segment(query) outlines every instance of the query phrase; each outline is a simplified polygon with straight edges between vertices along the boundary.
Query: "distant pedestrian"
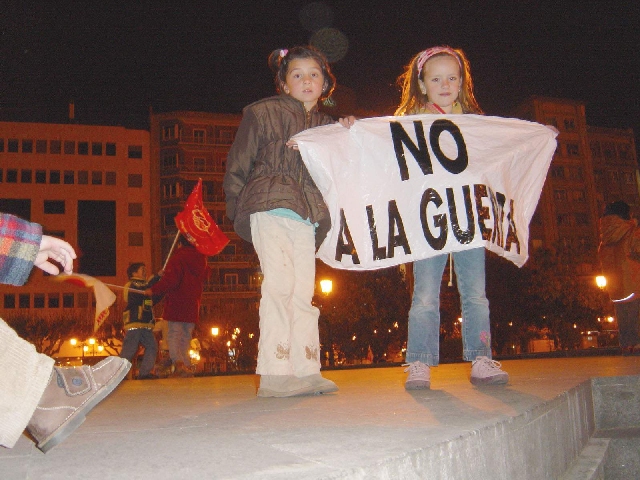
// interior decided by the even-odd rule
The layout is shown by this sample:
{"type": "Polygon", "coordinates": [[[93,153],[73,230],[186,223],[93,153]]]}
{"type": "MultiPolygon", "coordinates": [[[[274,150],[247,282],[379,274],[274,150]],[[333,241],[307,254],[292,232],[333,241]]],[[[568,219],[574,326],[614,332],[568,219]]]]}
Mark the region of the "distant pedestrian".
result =
{"type": "Polygon", "coordinates": [[[153,331],[154,324],[153,303],[152,298],[146,296],[142,293],[131,291],[131,289],[144,291],[152,286],[160,279],[160,275],[155,275],[148,279],[146,275],[146,267],[144,263],[133,263],[128,267],[127,272],[129,280],[126,284],[123,293],[123,298],[127,305],[123,313],[123,320],[125,332],[120,357],[125,358],[131,362],[137,353],[140,344],[144,347],[144,351],[137,378],[141,380],[159,378],[152,371],[154,367],[158,350],[156,340],[153,331]]]}
{"type": "Polygon", "coordinates": [[[254,244],[264,277],[261,287],[260,316],[260,333],[256,374],[260,374],[260,387],[257,394],[262,397],[284,397],[334,392],[339,388],[320,374],[320,349],[318,323],[319,310],[311,304],[315,285],[315,252],[330,228],[330,216],[321,194],[307,170],[295,145],[290,142],[291,137],[308,128],[335,123],[332,118],[318,110],[318,100],[329,98],[335,86],[335,80],[325,56],[313,47],[300,46],[287,50],[274,50],[269,57],[269,65],[274,73],[278,95],[257,101],[244,109],[242,120],[228,156],[224,185],[228,217],[234,221],[234,227],[239,236],[254,244]]]}
{"type": "Polygon", "coordinates": [[[632,350],[640,348],[640,231],[637,226],[637,221],[631,217],[631,210],[629,205],[622,201],[615,201],[606,206],[600,222],[600,234],[599,257],[602,268],[602,272],[607,281],[606,288],[613,303],[618,323],[620,344],[622,348],[632,350]]]}
{"type": "Polygon", "coordinates": [[[192,333],[196,324],[199,320],[199,314],[202,291],[207,272],[207,257],[196,249],[181,233],[177,241],[179,246],[170,258],[160,280],[150,288],[146,290],[148,296],[155,296],[164,297],[163,319],[168,322],[168,334],[167,338],[170,356],[174,366],[173,377],[193,377],[189,350],[192,333]]]}
{"type": "MultiPolygon", "coordinates": [[[[481,247],[437,256],[413,262],[414,288],[409,318],[406,359],[408,376],[404,387],[409,390],[430,388],[430,367],[439,365],[440,311],[440,287],[445,266],[451,255],[461,300],[463,321],[462,326],[463,358],[468,361],[472,361],[471,382],[477,385],[492,384],[504,384],[508,382],[508,374],[501,370],[501,365],[492,359],[489,308],[485,290],[485,249],[481,247]]],[[[445,46],[437,46],[420,52],[413,57],[400,79],[403,85],[401,103],[395,115],[418,114],[482,114],[481,110],[475,99],[469,63],[463,51],[445,46]]]]}

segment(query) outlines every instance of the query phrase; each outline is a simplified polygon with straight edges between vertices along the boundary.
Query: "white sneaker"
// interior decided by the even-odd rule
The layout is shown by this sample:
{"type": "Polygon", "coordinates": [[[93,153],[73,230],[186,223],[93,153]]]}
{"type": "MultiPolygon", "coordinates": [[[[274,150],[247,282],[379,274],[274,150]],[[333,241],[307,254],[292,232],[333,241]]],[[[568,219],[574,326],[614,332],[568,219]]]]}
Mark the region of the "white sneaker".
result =
{"type": "Polygon", "coordinates": [[[411,390],[430,389],[430,370],[429,366],[419,361],[418,361],[402,365],[407,367],[403,372],[409,372],[405,385],[405,390],[411,390]]]}
{"type": "Polygon", "coordinates": [[[471,375],[471,383],[475,385],[499,385],[508,383],[509,375],[501,369],[501,364],[485,356],[479,356],[472,362],[471,375]]]}

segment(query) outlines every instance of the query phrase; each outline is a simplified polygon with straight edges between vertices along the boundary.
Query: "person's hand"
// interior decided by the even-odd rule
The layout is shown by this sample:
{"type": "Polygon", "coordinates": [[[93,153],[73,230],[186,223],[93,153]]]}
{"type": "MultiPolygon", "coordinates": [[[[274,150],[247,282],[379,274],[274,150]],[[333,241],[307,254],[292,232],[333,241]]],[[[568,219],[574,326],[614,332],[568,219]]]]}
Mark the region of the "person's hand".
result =
{"type": "Polygon", "coordinates": [[[35,266],[52,275],[56,275],[60,273],[60,269],[55,265],[48,260],[53,260],[62,266],[64,273],[71,274],[73,270],[73,261],[77,256],[72,246],[67,242],[59,238],[43,235],[41,239],[39,251],[34,262],[35,266]]]}
{"type": "Polygon", "coordinates": [[[153,289],[149,288],[144,291],[145,296],[149,296],[149,297],[153,296],[152,290],[153,289]]]}
{"type": "Polygon", "coordinates": [[[559,134],[559,131],[555,126],[551,125],[545,125],[546,127],[552,131],[557,135],[559,134]]]}
{"type": "Polygon", "coordinates": [[[337,121],[344,127],[347,128],[351,128],[351,126],[355,124],[356,118],[353,116],[349,116],[341,118],[337,121]]]}
{"type": "Polygon", "coordinates": [[[288,140],[285,145],[288,147],[293,149],[294,150],[298,150],[299,148],[296,141],[294,140],[288,140]]]}

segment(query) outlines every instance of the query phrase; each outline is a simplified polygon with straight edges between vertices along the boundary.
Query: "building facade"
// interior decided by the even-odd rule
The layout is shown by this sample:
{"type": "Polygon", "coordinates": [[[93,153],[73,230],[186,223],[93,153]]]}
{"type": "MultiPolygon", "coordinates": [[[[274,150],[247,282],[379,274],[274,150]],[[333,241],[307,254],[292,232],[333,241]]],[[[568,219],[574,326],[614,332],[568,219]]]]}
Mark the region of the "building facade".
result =
{"type": "Polygon", "coordinates": [[[150,115],[150,127],[153,187],[151,193],[153,206],[152,219],[153,230],[159,235],[155,243],[154,258],[154,268],[159,269],[166,260],[177,231],[174,221],[175,216],[183,209],[185,202],[200,177],[202,181],[204,205],[218,225],[231,240],[222,253],[208,258],[209,271],[208,278],[204,288],[201,307],[201,329],[206,332],[215,327],[219,328],[221,336],[233,331],[241,325],[244,332],[248,327],[257,335],[258,306],[261,276],[257,257],[251,244],[243,240],[235,234],[231,221],[227,218],[223,187],[227,155],[232,144],[241,119],[241,115],[180,111],[150,115]]]}
{"type": "Polygon", "coordinates": [[[606,203],[615,200],[625,200],[637,211],[640,200],[637,178],[638,168],[632,131],[589,127],[586,123],[585,107],[583,103],[571,100],[539,97],[532,97],[518,107],[516,115],[521,118],[556,127],[560,133],[557,138],[558,146],[552,160],[538,205],[530,226],[530,249],[543,248],[569,247],[578,257],[578,274],[588,276],[595,275],[599,270],[597,262],[598,232],[599,219],[606,203]]]}
{"type": "MultiPolygon", "coordinates": [[[[152,233],[150,219],[150,163],[149,132],[118,127],[60,124],[0,122],[0,211],[14,214],[42,225],[45,234],[63,238],[75,246],[78,256],[74,270],[98,278],[103,282],[121,286],[127,281],[126,268],[133,262],[151,263],[152,233]]],[[[93,312],[93,292],[78,286],[55,282],[38,269],[34,269],[27,284],[21,288],[0,284],[0,316],[8,318],[21,312],[33,315],[51,316],[93,312]]]]}

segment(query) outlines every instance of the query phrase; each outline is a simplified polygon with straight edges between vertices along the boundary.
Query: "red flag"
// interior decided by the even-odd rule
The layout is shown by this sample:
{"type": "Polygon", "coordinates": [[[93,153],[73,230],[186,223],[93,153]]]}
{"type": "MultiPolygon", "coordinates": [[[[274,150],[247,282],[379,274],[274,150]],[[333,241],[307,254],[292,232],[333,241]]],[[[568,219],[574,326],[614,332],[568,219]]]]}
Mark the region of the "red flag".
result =
{"type": "Polygon", "coordinates": [[[183,211],[176,215],[175,220],[176,226],[192,245],[194,245],[198,251],[205,255],[215,255],[222,251],[229,242],[229,238],[225,235],[212,218],[203,204],[202,195],[202,179],[200,178],[187,200],[183,211]]]}
{"type": "Polygon", "coordinates": [[[116,296],[104,283],[93,277],[82,274],[62,274],[51,278],[55,280],[73,284],[79,286],[93,288],[96,302],[96,308],[94,324],[94,332],[96,332],[105,321],[109,314],[109,307],[116,301],[116,296]]]}

